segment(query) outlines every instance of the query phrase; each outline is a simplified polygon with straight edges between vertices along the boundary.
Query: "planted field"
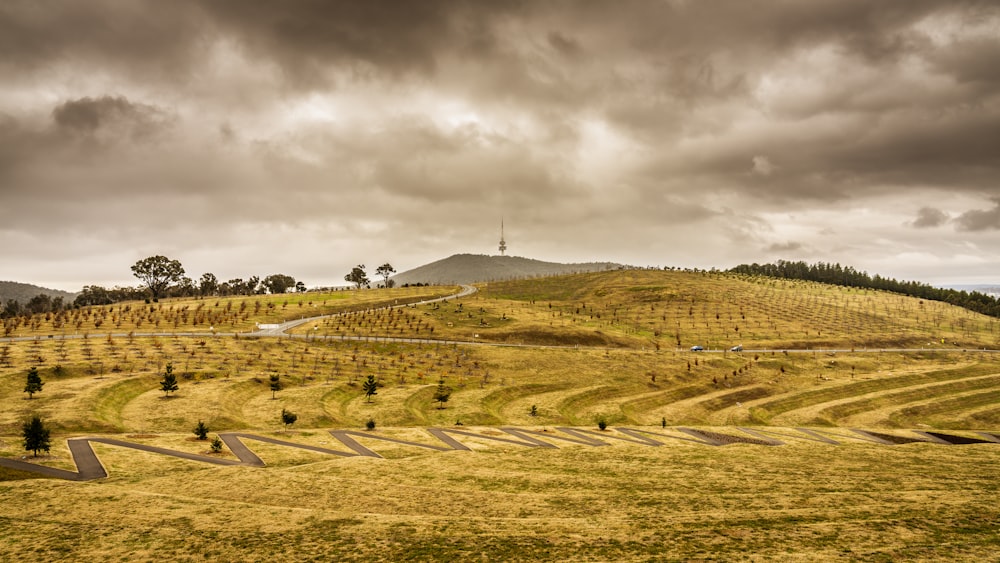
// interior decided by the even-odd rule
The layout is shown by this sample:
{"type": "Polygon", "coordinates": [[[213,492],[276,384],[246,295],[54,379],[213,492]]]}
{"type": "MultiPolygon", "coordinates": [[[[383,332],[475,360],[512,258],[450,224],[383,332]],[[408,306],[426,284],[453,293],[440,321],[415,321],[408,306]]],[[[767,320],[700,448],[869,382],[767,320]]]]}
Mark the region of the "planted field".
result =
{"type": "Polygon", "coordinates": [[[997,464],[1000,423],[1000,360],[996,320],[944,305],[875,292],[705,273],[624,271],[488,284],[469,297],[424,305],[415,301],[447,294],[454,288],[353,292],[323,301],[262,304],[256,313],[251,299],[121,305],[89,311],[88,323],[104,315],[100,332],[75,333],[72,317],[54,333],[56,320],[21,319],[15,334],[29,338],[0,340],[0,456],[21,461],[20,422],[37,413],[53,431],[52,451],[24,462],[70,472],[77,470],[67,437],[96,436],[91,446],[110,476],[98,485],[38,479],[13,466],[0,470],[0,497],[10,510],[0,517],[0,552],[6,558],[33,545],[41,559],[84,557],[273,560],[427,559],[489,554],[488,559],[563,559],[732,558],[748,552],[769,559],[978,557],[996,550],[997,538],[988,522],[999,514],[987,501],[996,488],[982,468],[997,464]],[[187,320],[142,330],[111,330],[130,306],[188,310],[187,320]],[[250,337],[240,331],[293,318],[299,309],[328,314],[281,337],[250,337]],[[228,325],[194,319],[195,311],[240,311],[251,313],[228,325]],[[199,457],[245,464],[236,435],[267,467],[210,465],[199,457]],[[226,443],[218,454],[191,434],[199,420],[226,443]],[[45,386],[30,398],[22,391],[29,369],[36,368],[45,386]],[[169,364],[179,387],[168,395],[159,386],[169,364]],[[121,515],[139,505],[142,513],[123,524],[121,515]],[[289,429],[281,421],[282,410],[298,415],[289,429]],[[369,376],[379,384],[374,395],[364,393],[369,376]],[[356,455],[363,447],[386,459],[356,455]],[[696,343],[717,351],[687,352],[696,343]],[[293,558],[278,538],[297,546],[293,558]],[[724,351],[740,342],[746,351],[724,351]]]}

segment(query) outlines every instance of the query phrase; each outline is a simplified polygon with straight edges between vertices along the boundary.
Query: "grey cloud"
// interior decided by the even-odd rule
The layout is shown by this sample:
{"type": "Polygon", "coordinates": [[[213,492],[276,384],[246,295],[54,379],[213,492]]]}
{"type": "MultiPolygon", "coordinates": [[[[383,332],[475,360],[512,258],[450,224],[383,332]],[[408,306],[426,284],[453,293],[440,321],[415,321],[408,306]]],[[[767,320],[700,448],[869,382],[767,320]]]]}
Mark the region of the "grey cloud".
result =
{"type": "Polygon", "coordinates": [[[769,253],[793,253],[803,249],[803,244],[796,242],[786,242],[784,243],[775,243],[768,246],[763,250],[769,253]]]}
{"type": "Polygon", "coordinates": [[[994,200],[995,205],[994,208],[985,210],[971,210],[962,214],[955,219],[959,230],[972,232],[992,230],[1000,230],[1000,197],[994,200]]]}
{"type": "Polygon", "coordinates": [[[131,102],[123,96],[104,96],[99,98],[86,97],[65,102],[56,107],[52,113],[53,120],[59,128],[77,133],[92,134],[103,128],[125,129],[132,137],[143,137],[154,133],[170,123],[169,113],[155,106],[131,102]]]}
{"type": "Polygon", "coordinates": [[[913,191],[996,197],[1000,124],[995,37],[969,37],[959,25],[943,43],[924,32],[940,19],[1000,21],[995,3],[891,0],[661,2],[654,0],[607,2],[348,1],[277,3],[224,0],[136,1],[0,3],[0,196],[4,209],[19,209],[4,227],[32,234],[45,217],[51,233],[97,232],[107,243],[172,240],[179,246],[233,244],[224,234],[262,226],[295,238],[321,224],[346,248],[398,243],[387,234],[406,232],[406,251],[458,250],[502,213],[528,237],[614,252],[622,240],[643,240],[662,252],[685,240],[699,241],[691,255],[708,262],[723,254],[806,253],[825,246],[815,233],[852,205],[873,207],[873,216],[887,217],[876,234],[886,248],[902,248],[897,239],[953,237],[997,228],[997,209],[969,211],[939,232],[913,230],[945,224],[941,212],[926,206],[912,222],[882,208],[910,198],[913,191]],[[801,211],[816,231],[764,221],[801,211]],[[836,68],[825,68],[816,56],[836,59],[836,68]]]}
{"type": "Polygon", "coordinates": [[[492,2],[475,4],[434,1],[418,2],[399,2],[380,0],[361,2],[308,2],[292,4],[256,3],[250,5],[238,0],[200,2],[201,6],[219,27],[236,39],[255,55],[279,62],[289,80],[309,86],[325,80],[323,74],[330,66],[341,65],[358,73],[417,74],[425,75],[433,72],[438,64],[437,55],[444,49],[480,57],[493,50],[488,18],[508,10],[509,3],[492,2]]]}
{"type": "Polygon", "coordinates": [[[948,214],[938,209],[929,207],[923,207],[918,212],[916,219],[910,225],[916,228],[930,228],[937,227],[947,222],[951,218],[948,214]]]}
{"type": "Polygon", "coordinates": [[[170,77],[176,81],[203,52],[206,21],[189,2],[162,2],[147,0],[123,3],[112,0],[95,0],[82,3],[69,0],[53,0],[40,3],[16,0],[0,4],[0,50],[4,55],[0,60],[0,72],[20,74],[50,72],[53,65],[65,64],[76,68],[121,67],[136,75],[147,77],[170,77]]]}

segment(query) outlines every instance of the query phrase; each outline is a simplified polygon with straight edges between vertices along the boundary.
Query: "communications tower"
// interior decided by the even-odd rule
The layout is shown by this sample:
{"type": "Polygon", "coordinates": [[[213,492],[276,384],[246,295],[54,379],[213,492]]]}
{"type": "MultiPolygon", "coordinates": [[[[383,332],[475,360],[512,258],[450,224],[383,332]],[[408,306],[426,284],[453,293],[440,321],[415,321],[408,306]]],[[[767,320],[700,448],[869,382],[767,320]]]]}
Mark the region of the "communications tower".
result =
{"type": "Polygon", "coordinates": [[[499,251],[501,256],[504,256],[507,248],[503,233],[503,219],[501,219],[501,229],[499,245],[499,251]]]}

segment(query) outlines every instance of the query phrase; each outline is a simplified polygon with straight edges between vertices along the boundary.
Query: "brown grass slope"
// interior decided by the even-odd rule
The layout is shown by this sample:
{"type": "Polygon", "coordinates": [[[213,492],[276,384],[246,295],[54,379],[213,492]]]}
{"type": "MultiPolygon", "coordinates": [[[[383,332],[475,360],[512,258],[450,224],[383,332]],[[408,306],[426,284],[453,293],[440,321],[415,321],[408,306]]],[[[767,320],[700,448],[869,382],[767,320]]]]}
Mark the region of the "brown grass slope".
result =
{"type": "MultiPolygon", "coordinates": [[[[919,439],[917,428],[973,441],[981,430],[1000,436],[1000,355],[976,349],[996,347],[996,321],[951,307],[875,292],[707,273],[622,271],[483,285],[480,293],[465,299],[386,312],[375,307],[418,295],[372,289],[312,303],[319,311],[352,313],[301,328],[301,338],[259,339],[213,335],[194,317],[198,304],[220,314],[240,310],[242,301],[191,302],[179,327],[204,333],[197,337],[172,336],[165,316],[157,336],[122,335],[104,325],[85,339],[48,339],[56,320],[30,319],[18,329],[40,338],[0,344],[0,456],[21,458],[20,421],[40,413],[54,431],[52,452],[31,462],[73,471],[66,438],[92,433],[202,455],[208,448],[190,432],[201,419],[215,432],[244,430],[321,449],[335,447],[327,428],[361,430],[370,418],[378,423],[372,435],[432,443],[421,426],[474,429],[480,438],[462,437],[472,450],[443,452],[358,438],[387,459],[343,458],[261,442],[252,446],[268,467],[218,467],[100,444],[94,448],[111,477],[91,484],[39,479],[13,471],[0,472],[0,557],[48,560],[239,560],[243,561],[460,560],[620,561],[760,558],[777,561],[990,559],[999,549],[996,479],[982,468],[997,466],[1000,448],[991,442],[950,447],[919,439]],[[540,432],[565,425],[594,430],[599,419],[664,435],[658,448],[626,441],[617,430],[602,434],[610,447],[590,447],[562,439],[546,450],[493,441],[502,424],[540,432]],[[744,425],[787,444],[771,448],[739,441],[715,448],[673,427],[694,426],[706,437],[729,443],[744,425]],[[805,351],[688,352],[693,343],[725,350],[737,342],[750,349],[795,346],[805,351]],[[180,388],[167,399],[158,385],[167,363],[173,364],[180,388]],[[28,369],[37,367],[46,386],[30,400],[23,390],[28,369]],[[835,436],[836,446],[775,426],[799,425],[835,436]],[[849,430],[860,422],[876,435],[912,443],[884,446],[849,430]],[[470,345],[523,339],[565,347],[470,345]],[[381,384],[369,403],[360,386],[370,374],[381,384]],[[943,349],[885,353],[886,345],[929,346],[943,349]],[[287,433],[278,416],[283,408],[300,416],[287,433]],[[432,400],[440,383],[452,390],[444,404],[432,400]],[[420,338],[421,342],[386,341],[386,337],[420,338]],[[283,387],[271,395],[272,374],[283,387]]],[[[248,300],[235,328],[313,308],[305,296],[300,304],[248,300]]],[[[124,305],[89,312],[86,322],[130,322],[124,305]]],[[[181,317],[181,303],[168,303],[152,313],[181,317]]],[[[72,317],[57,334],[73,334],[72,317]]]]}

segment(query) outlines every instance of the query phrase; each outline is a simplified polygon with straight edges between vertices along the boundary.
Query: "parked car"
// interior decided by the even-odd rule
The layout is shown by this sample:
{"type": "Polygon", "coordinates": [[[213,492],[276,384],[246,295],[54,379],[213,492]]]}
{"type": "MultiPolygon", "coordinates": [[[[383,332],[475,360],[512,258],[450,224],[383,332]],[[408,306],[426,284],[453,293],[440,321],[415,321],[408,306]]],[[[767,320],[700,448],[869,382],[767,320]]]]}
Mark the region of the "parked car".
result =
{"type": "Polygon", "coordinates": [[[705,351],[703,347],[699,345],[694,345],[696,346],[692,346],[690,350],[693,352],[705,351]]]}
{"type": "Polygon", "coordinates": [[[744,350],[743,349],[742,345],[737,345],[730,348],[730,351],[735,352],[741,352],[744,350]]]}

